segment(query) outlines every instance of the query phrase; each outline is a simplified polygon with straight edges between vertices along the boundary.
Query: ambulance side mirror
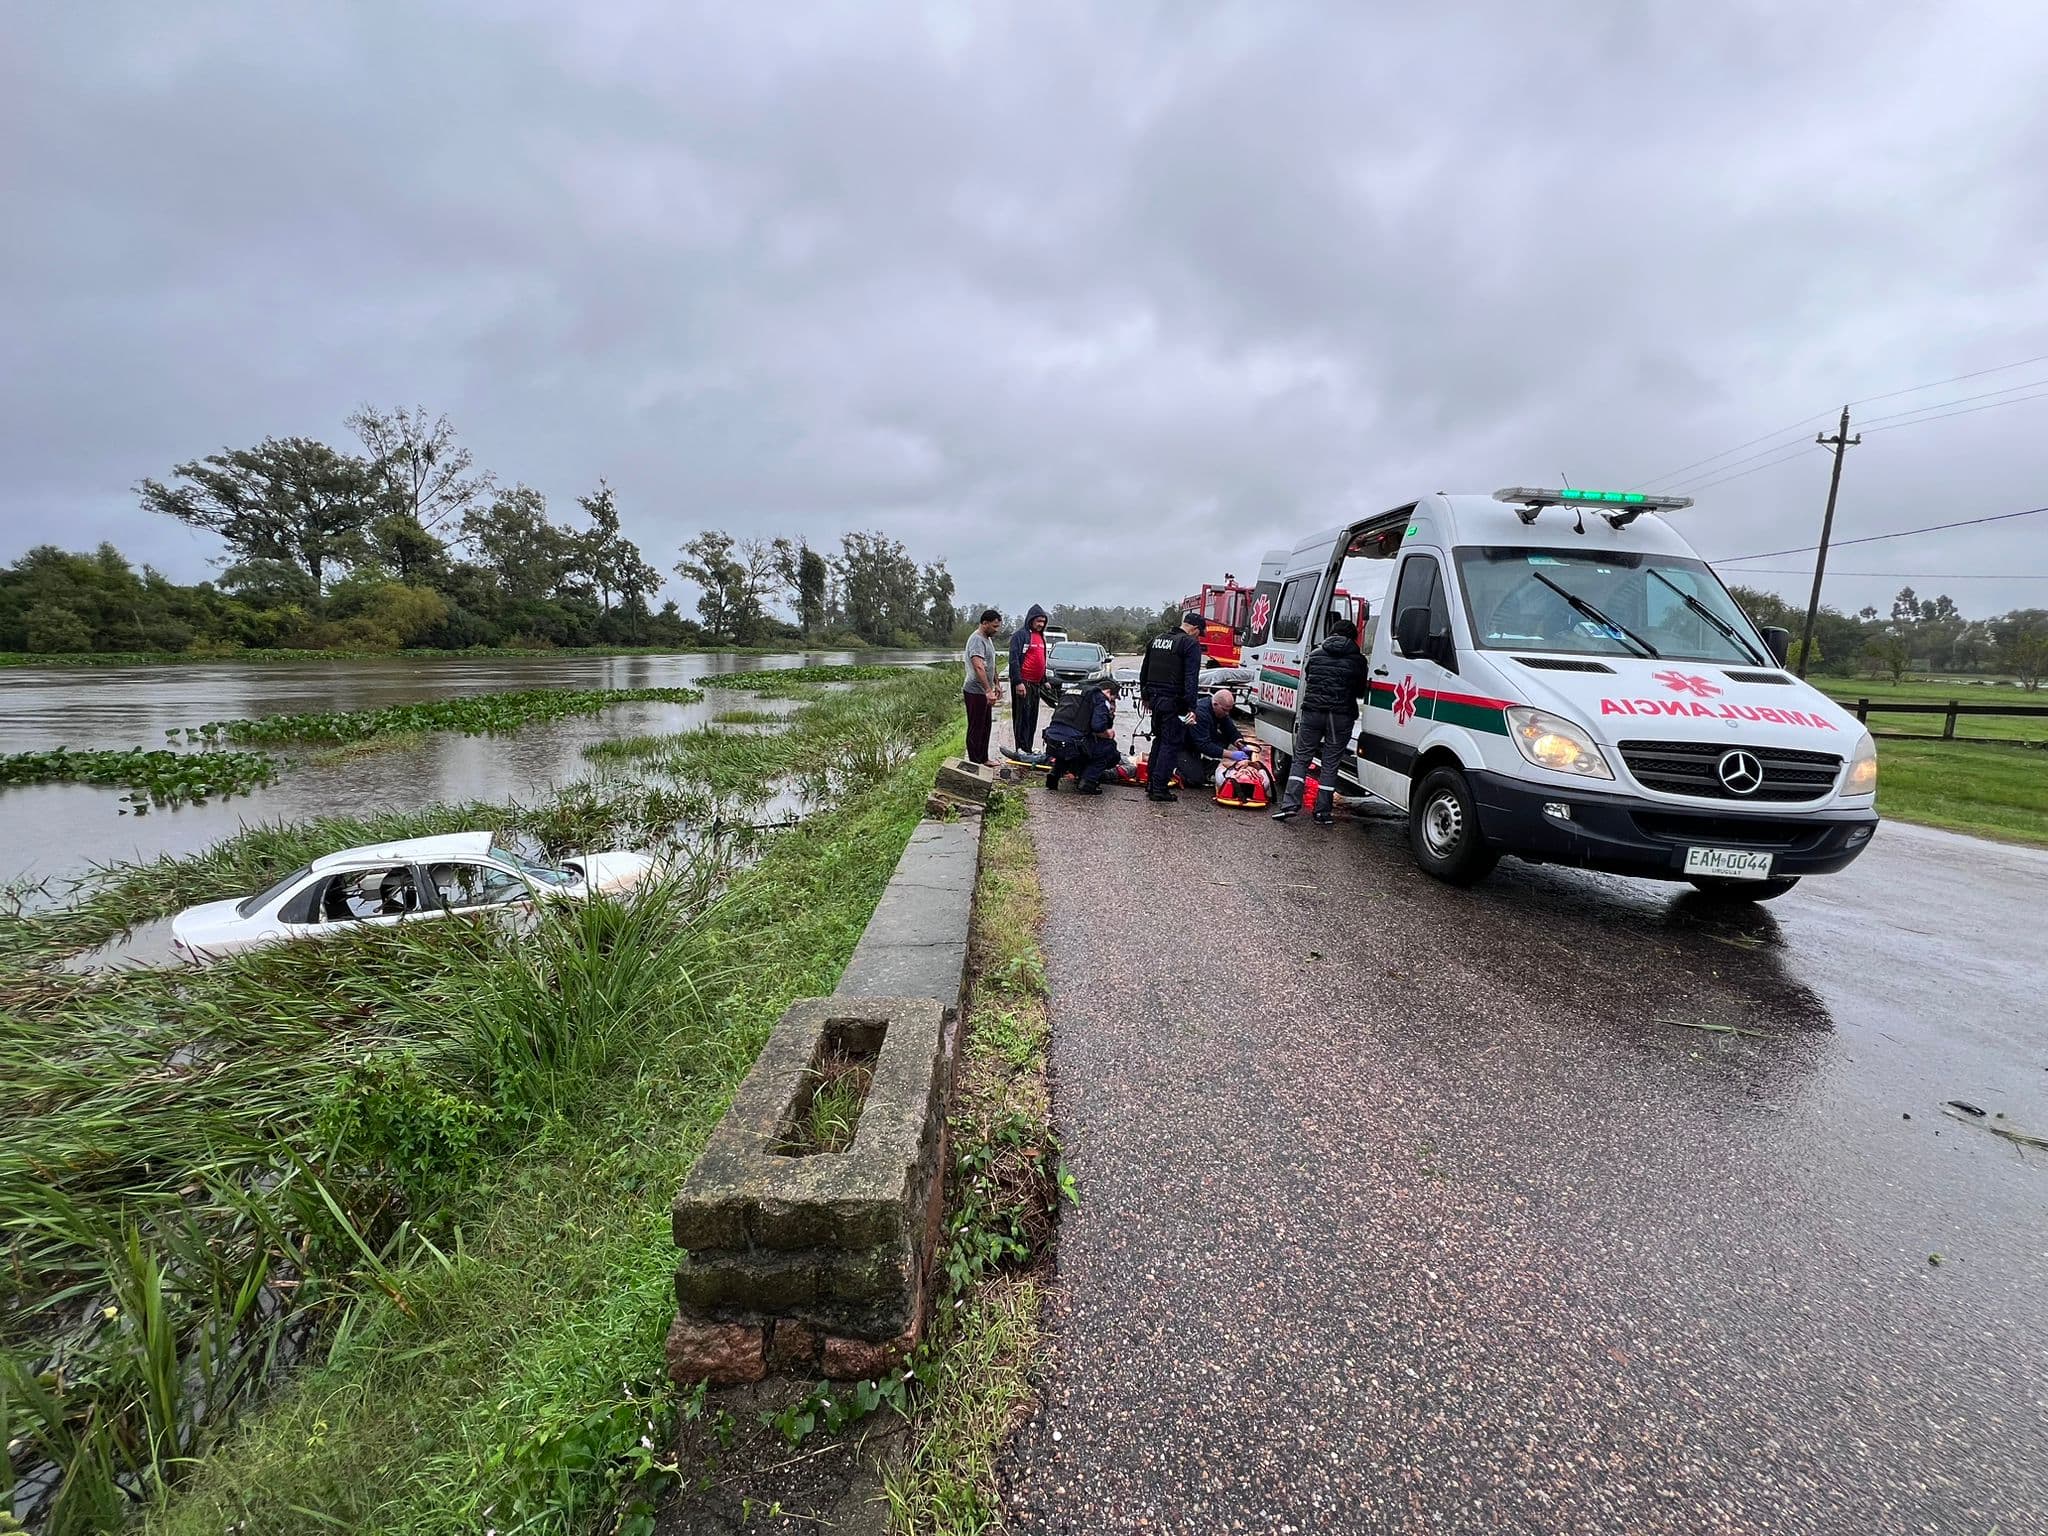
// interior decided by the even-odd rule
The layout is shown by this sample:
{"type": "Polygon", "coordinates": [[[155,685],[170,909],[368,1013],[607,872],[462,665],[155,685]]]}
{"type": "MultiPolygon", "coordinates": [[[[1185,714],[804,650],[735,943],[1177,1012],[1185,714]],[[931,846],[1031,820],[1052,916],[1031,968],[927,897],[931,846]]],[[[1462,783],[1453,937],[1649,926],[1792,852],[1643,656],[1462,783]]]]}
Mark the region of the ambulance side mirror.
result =
{"type": "Polygon", "coordinates": [[[1429,613],[1426,607],[1416,606],[1399,611],[1395,627],[1395,648],[1407,659],[1425,655],[1429,649],[1429,613]]]}
{"type": "Polygon", "coordinates": [[[1761,629],[1761,635],[1769,652],[1781,667],[1788,665],[1790,638],[1790,630],[1777,626],[1766,626],[1761,629]]]}

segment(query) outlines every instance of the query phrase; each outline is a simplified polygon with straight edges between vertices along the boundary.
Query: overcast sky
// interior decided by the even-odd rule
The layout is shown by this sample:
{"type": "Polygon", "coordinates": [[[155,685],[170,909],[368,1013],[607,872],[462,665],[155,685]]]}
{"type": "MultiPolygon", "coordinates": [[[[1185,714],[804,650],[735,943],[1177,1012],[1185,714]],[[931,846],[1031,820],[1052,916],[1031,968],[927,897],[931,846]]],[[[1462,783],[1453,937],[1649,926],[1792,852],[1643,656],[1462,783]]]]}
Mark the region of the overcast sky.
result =
{"type": "MultiPolygon", "coordinates": [[[[1633,485],[1848,401],[2048,353],[2048,5],[1605,4],[1414,7],[1060,3],[286,5],[151,3],[10,6],[0,64],[0,559],[37,542],[115,543],[183,580],[207,575],[214,541],[138,510],[132,485],[184,459],[277,433],[347,440],[341,419],[361,401],[447,411],[483,465],[545,491],[559,514],[606,475],[644,552],[664,570],[701,527],[833,542],[844,528],[878,527],[955,570],[963,600],[1161,602],[1319,526],[1429,492],[1526,484],[1633,485]]],[[[2048,504],[2048,398],[1872,434],[1847,458],[1841,537],[2048,504]]],[[[2048,516],[1836,554],[1839,571],[1904,573],[1975,612],[2048,603],[2048,516]]],[[[1679,516],[1710,558],[1814,542],[1829,465],[1791,434],[1786,463],[1751,446],[1706,467],[1749,468],[1679,516]]],[[[2048,359],[1856,408],[1876,417],[2048,378],[2048,359]]],[[[1831,601],[1888,603],[1896,575],[1830,579],[1831,601]]],[[[1752,578],[1791,594],[1802,577],[1752,578]]]]}

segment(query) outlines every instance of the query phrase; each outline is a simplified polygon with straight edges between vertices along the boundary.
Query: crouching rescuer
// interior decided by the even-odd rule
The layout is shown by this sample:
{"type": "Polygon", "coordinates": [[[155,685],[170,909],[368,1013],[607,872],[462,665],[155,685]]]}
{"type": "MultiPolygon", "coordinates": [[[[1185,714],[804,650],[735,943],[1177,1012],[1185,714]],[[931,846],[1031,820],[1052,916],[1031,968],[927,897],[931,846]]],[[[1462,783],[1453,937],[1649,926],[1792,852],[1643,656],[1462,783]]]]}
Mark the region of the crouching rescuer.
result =
{"type": "Polygon", "coordinates": [[[1313,811],[1317,823],[1331,825],[1336,784],[1369,682],[1369,667],[1341,614],[1330,615],[1331,632],[1306,662],[1295,735],[1292,765],[1280,808],[1272,813],[1275,820],[1286,820],[1300,812],[1311,758],[1315,760],[1318,791],[1313,811]]]}
{"type": "Polygon", "coordinates": [[[1139,679],[1141,694],[1151,715],[1152,745],[1147,773],[1147,799],[1154,801],[1172,801],[1178,798],[1168,786],[1179,764],[1187,719],[1198,705],[1203,620],[1199,612],[1183,612],[1179,631],[1153,637],[1148,646],[1139,679]]]}
{"type": "Polygon", "coordinates": [[[1211,787],[1218,764],[1243,762],[1248,755],[1241,745],[1242,735],[1233,717],[1235,699],[1231,689],[1217,688],[1206,702],[1196,707],[1179,758],[1179,775],[1183,787],[1211,787]]]}
{"type": "Polygon", "coordinates": [[[1043,736],[1052,756],[1045,787],[1056,791],[1063,775],[1077,778],[1079,794],[1101,794],[1100,781],[1120,761],[1115,730],[1115,684],[1108,680],[1077,689],[1060,702],[1043,736]]]}

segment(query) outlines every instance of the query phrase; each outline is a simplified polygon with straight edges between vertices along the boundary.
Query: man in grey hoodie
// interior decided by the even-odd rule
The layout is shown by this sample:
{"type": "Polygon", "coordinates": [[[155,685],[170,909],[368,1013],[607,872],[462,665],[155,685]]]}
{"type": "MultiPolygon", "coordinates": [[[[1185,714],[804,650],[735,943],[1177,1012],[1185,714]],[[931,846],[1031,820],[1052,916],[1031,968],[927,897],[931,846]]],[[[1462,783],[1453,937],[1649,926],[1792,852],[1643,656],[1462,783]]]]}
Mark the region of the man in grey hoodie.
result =
{"type": "Polygon", "coordinates": [[[1048,656],[1044,636],[1049,616],[1041,606],[1034,604],[1029,607],[1023,624],[1011,636],[1009,644],[1009,672],[1013,729],[1016,751],[1031,754],[1037,729],[1041,689],[1048,676],[1048,656]]]}

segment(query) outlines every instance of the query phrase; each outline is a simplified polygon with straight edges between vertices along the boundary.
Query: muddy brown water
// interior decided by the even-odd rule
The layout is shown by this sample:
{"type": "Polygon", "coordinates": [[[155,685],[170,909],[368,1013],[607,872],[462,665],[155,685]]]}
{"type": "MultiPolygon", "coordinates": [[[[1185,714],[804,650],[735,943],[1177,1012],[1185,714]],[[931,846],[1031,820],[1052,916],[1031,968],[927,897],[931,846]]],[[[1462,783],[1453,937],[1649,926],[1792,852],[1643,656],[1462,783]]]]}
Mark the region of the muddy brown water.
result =
{"type": "MultiPolygon", "coordinates": [[[[197,852],[249,824],[472,800],[528,800],[593,775],[583,749],[600,740],[704,725],[718,712],[754,704],[750,694],[719,690],[699,704],[630,703],[590,715],[534,724],[508,736],[478,737],[433,732],[411,745],[321,765],[305,751],[285,752],[278,781],[248,794],[136,816],[123,814],[121,789],[65,784],[0,787],[0,882],[67,879],[101,865],[197,852]]],[[[628,689],[679,686],[710,674],[853,662],[922,663],[940,658],[938,652],[858,653],[819,650],[763,656],[710,655],[330,661],[84,668],[27,668],[0,672],[0,754],[67,747],[78,750],[163,747],[168,731],[211,721],[315,710],[348,710],[541,687],[628,689]]]]}

